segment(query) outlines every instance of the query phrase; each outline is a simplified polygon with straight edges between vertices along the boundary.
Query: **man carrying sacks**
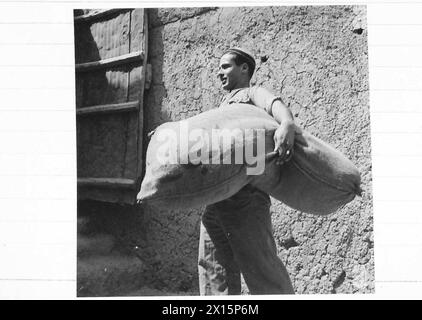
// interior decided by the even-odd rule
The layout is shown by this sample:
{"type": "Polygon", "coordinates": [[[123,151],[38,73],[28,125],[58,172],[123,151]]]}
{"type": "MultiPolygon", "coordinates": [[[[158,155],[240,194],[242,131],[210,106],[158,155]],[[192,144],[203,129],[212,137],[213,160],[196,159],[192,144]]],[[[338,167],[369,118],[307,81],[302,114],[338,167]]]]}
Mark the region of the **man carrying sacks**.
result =
{"type": "MultiPolygon", "coordinates": [[[[251,294],[293,294],[294,292],[287,270],[278,256],[272,229],[270,207],[271,203],[268,195],[249,184],[233,196],[225,200],[207,206],[202,218],[199,251],[199,282],[201,295],[237,295],[241,293],[241,272],[251,294]]],[[[292,157],[295,134],[294,120],[290,111],[283,103],[280,97],[275,96],[265,89],[260,87],[250,87],[250,81],[255,69],[255,61],[253,57],[247,50],[240,48],[231,48],[224,53],[220,60],[218,77],[221,81],[223,89],[229,92],[223,100],[220,106],[228,106],[233,103],[243,103],[250,104],[263,109],[275,119],[280,125],[274,134],[275,151],[278,155],[277,163],[281,165],[292,157]]]]}
{"type": "Polygon", "coordinates": [[[326,215],[334,212],[348,203],[361,193],[361,180],[358,168],[342,153],[318,138],[296,126],[289,110],[280,99],[261,87],[249,87],[255,65],[253,57],[243,49],[231,48],[221,58],[218,76],[222,83],[222,87],[229,92],[219,107],[180,121],[163,123],[154,130],[149,143],[146,158],[146,170],[137,199],[138,203],[159,208],[183,209],[208,205],[202,219],[199,256],[200,294],[240,294],[240,274],[242,273],[252,294],[293,293],[293,289],[285,268],[276,254],[276,248],[272,233],[269,195],[295,210],[311,214],[326,215]],[[246,132],[251,129],[265,131],[265,139],[246,138],[240,142],[212,145],[209,149],[209,132],[214,142],[213,130],[246,132]],[[245,163],[236,162],[238,148],[245,148],[245,163]],[[255,164],[257,169],[264,167],[264,172],[247,171],[255,164]],[[253,156],[250,151],[256,148],[257,157],[253,156]],[[234,151],[235,163],[224,161],[231,160],[234,151]],[[198,162],[198,150],[201,154],[198,162]]]}

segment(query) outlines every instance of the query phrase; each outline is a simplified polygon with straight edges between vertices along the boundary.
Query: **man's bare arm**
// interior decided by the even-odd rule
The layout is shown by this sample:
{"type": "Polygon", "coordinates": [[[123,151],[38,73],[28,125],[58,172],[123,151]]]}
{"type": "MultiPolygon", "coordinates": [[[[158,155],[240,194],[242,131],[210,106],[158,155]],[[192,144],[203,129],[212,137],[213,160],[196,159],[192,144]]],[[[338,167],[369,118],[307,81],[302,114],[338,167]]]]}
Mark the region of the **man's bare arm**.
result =
{"type": "Polygon", "coordinates": [[[280,164],[291,159],[292,154],[295,134],[295,127],[293,115],[290,110],[283,102],[280,97],[275,96],[269,91],[261,87],[251,88],[251,101],[257,106],[264,109],[274,117],[274,118],[280,125],[274,133],[275,151],[279,153],[278,163],[280,164]]]}
{"type": "Polygon", "coordinates": [[[274,100],[271,107],[271,113],[275,120],[280,124],[284,122],[290,122],[288,121],[294,122],[294,119],[290,109],[280,100],[274,100]]]}
{"type": "Polygon", "coordinates": [[[279,100],[275,100],[272,105],[272,115],[280,125],[277,129],[274,134],[275,149],[273,150],[279,153],[278,165],[290,160],[293,154],[293,149],[295,134],[295,128],[294,119],[292,114],[290,110],[283,102],[279,100]]]}

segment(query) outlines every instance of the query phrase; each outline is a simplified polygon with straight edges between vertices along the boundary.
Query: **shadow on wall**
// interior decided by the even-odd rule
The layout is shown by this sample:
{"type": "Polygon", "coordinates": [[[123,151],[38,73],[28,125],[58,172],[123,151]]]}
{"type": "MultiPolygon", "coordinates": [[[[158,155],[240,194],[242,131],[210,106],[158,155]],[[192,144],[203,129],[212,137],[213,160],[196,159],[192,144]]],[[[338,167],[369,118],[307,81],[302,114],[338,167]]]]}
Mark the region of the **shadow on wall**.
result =
{"type": "MultiPolygon", "coordinates": [[[[75,61],[76,64],[101,60],[100,52],[90,30],[90,25],[85,23],[74,23],[75,61]]],[[[88,91],[86,80],[86,75],[76,73],[76,107],[83,107],[89,105],[87,100],[89,100],[88,91]]],[[[96,74],[96,88],[107,88],[109,84],[104,71],[96,74]]],[[[82,15],[86,12],[81,9],[74,9],[74,16],[76,17],[82,15]]]]}

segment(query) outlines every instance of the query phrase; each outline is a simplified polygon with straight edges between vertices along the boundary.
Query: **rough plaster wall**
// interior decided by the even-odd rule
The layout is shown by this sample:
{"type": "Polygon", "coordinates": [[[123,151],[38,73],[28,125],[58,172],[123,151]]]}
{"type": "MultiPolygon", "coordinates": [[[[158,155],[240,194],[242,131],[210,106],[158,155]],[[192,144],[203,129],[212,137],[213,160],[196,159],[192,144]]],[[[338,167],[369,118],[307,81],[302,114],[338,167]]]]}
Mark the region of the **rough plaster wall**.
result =
{"type": "MultiPolygon", "coordinates": [[[[266,87],[281,95],[291,108],[298,124],[310,132],[328,142],[346,154],[358,167],[362,175],[363,195],[338,212],[327,217],[319,217],[295,211],[274,200],[272,208],[275,237],[280,258],[285,262],[297,293],[365,293],[374,291],[373,225],[372,210],[370,137],[368,95],[368,73],[366,13],[365,7],[346,6],[314,7],[267,7],[150,9],[150,60],[153,70],[152,84],[145,101],[145,124],[147,132],[163,122],[179,120],[218,106],[223,94],[216,76],[217,67],[222,51],[231,46],[240,45],[252,50],[257,59],[257,70],[252,82],[266,87]]],[[[156,266],[154,276],[168,291],[185,291],[197,294],[197,252],[201,209],[185,212],[172,210],[152,211],[146,207],[147,238],[156,266]]]]}

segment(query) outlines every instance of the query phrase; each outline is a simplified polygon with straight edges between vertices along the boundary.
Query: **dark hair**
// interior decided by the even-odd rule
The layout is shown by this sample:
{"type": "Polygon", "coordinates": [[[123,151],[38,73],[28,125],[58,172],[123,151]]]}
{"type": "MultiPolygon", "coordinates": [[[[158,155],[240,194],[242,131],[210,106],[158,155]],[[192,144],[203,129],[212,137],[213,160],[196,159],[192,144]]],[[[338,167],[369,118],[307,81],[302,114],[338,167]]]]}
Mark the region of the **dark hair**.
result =
{"type": "Polygon", "coordinates": [[[252,64],[249,59],[247,59],[241,55],[238,54],[233,52],[231,52],[229,53],[234,55],[234,61],[238,67],[244,63],[246,63],[247,64],[249,69],[248,72],[250,78],[252,78],[253,75],[255,70],[255,64],[252,64]]]}
{"type": "Polygon", "coordinates": [[[234,47],[229,49],[223,54],[232,54],[234,57],[234,61],[238,67],[244,63],[246,63],[247,64],[249,69],[248,73],[250,78],[252,77],[255,70],[256,63],[251,53],[248,51],[242,48],[238,47],[234,47]]]}

